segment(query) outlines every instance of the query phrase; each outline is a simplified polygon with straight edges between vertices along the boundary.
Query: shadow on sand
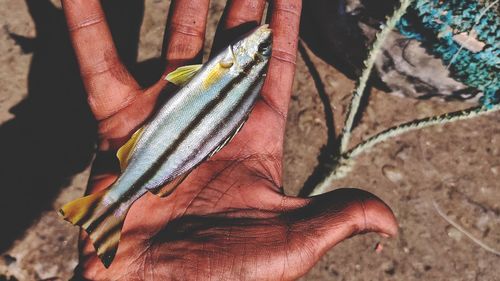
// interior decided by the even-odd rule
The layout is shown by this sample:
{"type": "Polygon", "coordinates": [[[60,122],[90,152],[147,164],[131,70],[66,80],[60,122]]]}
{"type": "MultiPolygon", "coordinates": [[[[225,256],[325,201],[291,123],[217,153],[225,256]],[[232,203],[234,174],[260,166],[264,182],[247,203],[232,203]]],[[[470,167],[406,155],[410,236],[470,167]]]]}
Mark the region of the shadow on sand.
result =
{"type": "MultiPolygon", "coordinates": [[[[0,252],[7,250],[15,239],[19,238],[33,221],[39,217],[42,211],[50,209],[55,198],[62,188],[67,187],[73,176],[87,168],[92,158],[95,145],[95,122],[86,103],[85,93],[67,31],[62,11],[51,4],[49,0],[25,0],[36,27],[36,38],[27,38],[17,34],[10,34],[12,39],[20,46],[25,53],[33,53],[29,72],[27,98],[9,110],[16,117],[0,126],[0,220],[1,224],[0,245],[0,252]]],[[[157,60],[137,65],[139,33],[144,11],[144,0],[108,0],[103,3],[118,50],[124,63],[133,71],[141,71],[143,77],[148,77],[146,69],[158,65],[157,60]]]]}
{"type": "MultiPolygon", "coordinates": [[[[354,0],[317,0],[303,2],[300,30],[301,39],[316,56],[337,69],[349,78],[356,81],[361,74],[364,62],[369,48],[369,40],[364,35],[359,23],[377,25],[393,8],[395,4],[394,0],[376,1],[354,0]]],[[[327,129],[327,142],[321,149],[318,159],[318,164],[306,181],[299,193],[299,197],[307,197],[316,185],[320,184],[332,171],[337,163],[339,155],[339,139],[340,135],[336,135],[332,109],[327,92],[319,74],[307,53],[304,46],[300,42],[299,52],[304,60],[314,81],[319,96],[323,104],[327,129]]],[[[377,76],[372,73],[361,102],[358,112],[355,118],[353,126],[357,126],[367,105],[371,87],[373,86],[386,91],[390,90],[377,76]]]]}

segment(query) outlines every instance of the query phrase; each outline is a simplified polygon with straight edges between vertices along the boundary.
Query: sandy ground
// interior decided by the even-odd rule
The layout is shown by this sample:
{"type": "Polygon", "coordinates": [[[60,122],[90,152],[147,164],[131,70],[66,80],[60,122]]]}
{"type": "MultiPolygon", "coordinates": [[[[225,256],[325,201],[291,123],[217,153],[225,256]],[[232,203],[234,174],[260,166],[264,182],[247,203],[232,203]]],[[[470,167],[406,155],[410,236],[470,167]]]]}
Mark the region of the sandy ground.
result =
{"type": "MultiPolygon", "coordinates": [[[[0,280],[68,280],[77,262],[76,245],[77,229],[62,221],[55,211],[61,204],[82,195],[88,175],[88,166],[91,159],[92,127],[81,103],[83,94],[63,30],[61,13],[53,7],[44,6],[45,0],[0,0],[3,8],[0,12],[0,165],[0,220],[0,280]],[[29,13],[27,3],[33,5],[29,13]]],[[[346,186],[363,188],[385,200],[394,211],[400,223],[400,234],[396,239],[386,240],[372,234],[355,237],[342,243],[327,253],[302,280],[500,280],[500,258],[484,250],[447,222],[436,211],[434,204],[471,234],[493,248],[500,249],[500,129],[497,125],[500,119],[498,113],[474,119],[412,132],[382,143],[359,157],[353,170],[346,178],[334,183],[331,189],[346,186]],[[384,250],[379,254],[373,249],[381,241],[384,250]]],[[[299,60],[288,120],[285,149],[284,180],[287,193],[296,194],[315,168],[321,148],[327,141],[327,124],[324,106],[302,55],[299,60]]],[[[470,106],[462,103],[449,103],[398,98],[373,89],[354,137],[355,142],[395,124],[470,106]]],[[[154,58],[158,57],[169,1],[147,0],[140,37],[137,72],[147,66],[154,69],[154,58]]],[[[340,130],[353,82],[306,50],[319,74],[327,99],[327,110],[333,109],[336,130],[340,130]]],[[[213,1],[208,38],[210,43],[224,1],[213,1]]],[[[135,49],[122,51],[130,57],[133,66],[135,49]]],[[[141,22],[141,15],[135,14],[129,22],[141,22]]]]}

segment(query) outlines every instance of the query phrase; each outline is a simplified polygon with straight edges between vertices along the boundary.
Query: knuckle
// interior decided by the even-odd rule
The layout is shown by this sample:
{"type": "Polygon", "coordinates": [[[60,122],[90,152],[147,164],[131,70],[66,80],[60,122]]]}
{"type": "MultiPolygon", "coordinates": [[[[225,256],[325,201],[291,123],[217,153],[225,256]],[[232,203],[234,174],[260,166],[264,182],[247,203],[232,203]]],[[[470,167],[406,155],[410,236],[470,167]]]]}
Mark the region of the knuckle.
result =
{"type": "Polygon", "coordinates": [[[277,60],[286,64],[290,64],[294,66],[296,65],[296,60],[297,56],[295,52],[292,52],[286,49],[278,49],[274,48],[272,52],[272,58],[273,58],[277,60]]]}
{"type": "Polygon", "coordinates": [[[111,73],[116,79],[117,74],[121,74],[119,75],[122,76],[127,73],[123,68],[121,62],[114,52],[107,50],[103,50],[104,55],[103,57],[82,65],[81,73],[84,78],[90,78],[107,73],[111,73]]]}
{"type": "Polygon", "coordinates": [[[286,14],[290,15],[294,17],[300,17],[301,7],[301,1],[299,0],[275,0],[273,3],[274,7],[273,7],[276,12],[282,14],[286,14]]]}
{"type": "Polygon", "coordinates": [[[103,60],[103,61],[96,62],[93,64],[86,67],[81,70],[81,74],[83,78],[91,78],[95,76],[110,72],[113,66],[111,65],[107,62],[103,60]]]}
{"type": "Polygon", "coordinates": [[[201,51],[202,47],[202,42],[189,42],[191,43],[183,42],[178,42],[169,45],[166,58],[169,64],[172,63],[183,64],[198,57],[201,51]]]}
{"type": "Polygon", "coordinates": [[[184,35],[191,36],[199,38],[203,38],[204,36],[204,30],[198,28],[194,25],[189,24],[184,22],[175,22],[177,23],[172,23],[170,27],[170,32],[173,34],[179,33],[184,35]]]}
{"type": "Polygon", "coordinates": [[[257,1],[253,0],[245,0],[247,1],[233,2],[229,9],[230,9],[226,20],[225,27],[235,27],[245,23],[249,23],[253,22],[257,23],[261,18],[265,7],[265,0],[259,0],[257,1]]]}
{"type": "Polygon", "coordinates": [[[105,20],[103,15],[101,14],[92,14],[74,23],[70,24],[68,28],[71,33],[99,24],[104,23],[105,20]]]}
{"type": "Polygon", "coordinates": [[[170,26],[169,34],[169,38],[166,49],[167,51],[167,61],[171,62],[179,60],[182,61],[187,60],[191,60],[199,55],[203,47],[204,35],[203,31],[185,24],[174,24],[170,26]]]}

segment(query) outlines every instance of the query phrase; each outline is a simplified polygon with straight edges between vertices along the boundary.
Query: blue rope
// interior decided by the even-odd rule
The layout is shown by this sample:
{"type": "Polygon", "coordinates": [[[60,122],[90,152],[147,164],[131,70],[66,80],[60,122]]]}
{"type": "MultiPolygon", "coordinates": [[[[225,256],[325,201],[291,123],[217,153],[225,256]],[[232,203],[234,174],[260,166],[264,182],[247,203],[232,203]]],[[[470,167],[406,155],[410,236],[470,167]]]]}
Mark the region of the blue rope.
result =
{"type": "Polygon", "coordinates": [[[420,41],[430,52],[443,61],[445,65],[449,65],[449,69],[453,77],[467,85],[475,88],[484,93],[480,101],[484,106],[489,107],[500,102],[500,20],[497,14],[498,4],[488,10],[478,19],[488,5],[475,0],[416,0],[405,17],[401,19],[397,26],[402,35],[420,41]],[[472,29],[476,35],[478,40],[486,44],[481,51],[474,52],[462,47],[453,37],[457,34],[471,32],[472,29]]]}

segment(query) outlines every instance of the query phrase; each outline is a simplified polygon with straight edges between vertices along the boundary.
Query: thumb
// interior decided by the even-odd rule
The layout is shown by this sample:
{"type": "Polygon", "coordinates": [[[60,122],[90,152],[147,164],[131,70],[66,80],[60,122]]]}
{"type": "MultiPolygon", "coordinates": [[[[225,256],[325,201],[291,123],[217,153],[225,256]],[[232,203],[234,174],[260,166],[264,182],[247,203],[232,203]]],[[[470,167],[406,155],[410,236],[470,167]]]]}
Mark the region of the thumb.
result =
{"type": "MultiPolygon", "coordinates": [[[[342,241],[348,238],[358,234],[370,232],[375,232],[385,237],[391,237],[396,235],[398,231],[397,223],[394,215],[390,208],[380,199],[371,193],[362,190],[351,188],[343,188],[324,194],[306,199],[308,203],[299,208],[287,213],[287,220],[294,234],[289,238],[292,246],[291,251],[296,251],[300,252],[307,248],[310,264],[305,265],[302,260],[302,266],[311,267],[324,255],[326,251],[342,241]]],[[[302,253],[295,253],[300,256],[302,253]]]]}

